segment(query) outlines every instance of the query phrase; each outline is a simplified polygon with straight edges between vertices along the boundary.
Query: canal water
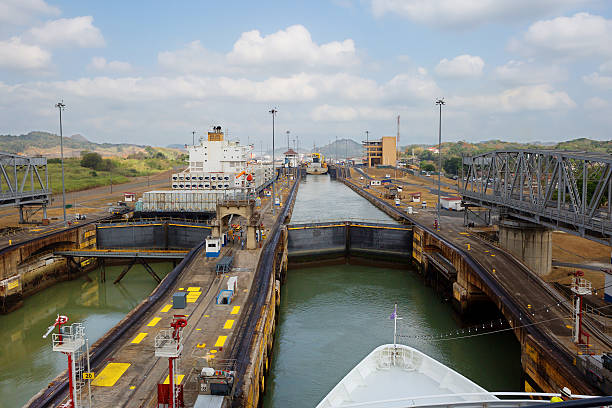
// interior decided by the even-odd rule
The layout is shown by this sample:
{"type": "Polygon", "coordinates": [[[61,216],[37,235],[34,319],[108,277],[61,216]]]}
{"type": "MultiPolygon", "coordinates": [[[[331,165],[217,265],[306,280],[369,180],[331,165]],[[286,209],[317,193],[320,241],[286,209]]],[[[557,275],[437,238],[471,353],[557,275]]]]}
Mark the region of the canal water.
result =
{"type": "MultiPolygon", "coordinates": [[[[351,369],[377,346],[393,342],[393,323],[389,317],[396,301],[401,319],[399,333],[410,336],[437,336],[461,328],[462,324],[448,303],[443,302],[431,288],[425,286],[413,270],[390,269],[348,265],[339,265],[314,268],[289,270],[287,280],[282,289],[279,323],[277,329],[271,370],[266,382],[265,408],[314,407],[351,369]]],[[[522,389],[522,377],[520,361],[520,347],[513,334],[508,332],[461,340],[444,341],[407,339],[405,343],[419,349],[491,391],[517,391],[522,389]]],[[[301,183],[291,222],[303,222],[319,219],[342,220],[348,217],[393,222],[390,218],[347,187],[324,176],[308,176],[307,180],[301,183]]]]}
{"type": "MultiPolygon", "coordinates": [[[[90,345],[101,337],[147,296],[151,293],[157,284],[141,265],[135,265],[118,285],[112,284],[124,266],[106,266],[106,283],[99,283],[99,270],[92,271],[88,275],[92,281],[88,282],[84,277],[69,281],[59,283],[32,296],[25,299],[23,307],[7,315],[0,315],[0,386],[0,408],[19,408],[67,367],[67,358],[60,353],[52,352],[50,335],[47,339],[41,339],[48,327],[55,321],[57,314],[68,315],[70,322],[82,322],[85,326],[90,345]]],[[[150,264],[161,278],[172,270],[172,263],[165,262],[150,264]]]]}

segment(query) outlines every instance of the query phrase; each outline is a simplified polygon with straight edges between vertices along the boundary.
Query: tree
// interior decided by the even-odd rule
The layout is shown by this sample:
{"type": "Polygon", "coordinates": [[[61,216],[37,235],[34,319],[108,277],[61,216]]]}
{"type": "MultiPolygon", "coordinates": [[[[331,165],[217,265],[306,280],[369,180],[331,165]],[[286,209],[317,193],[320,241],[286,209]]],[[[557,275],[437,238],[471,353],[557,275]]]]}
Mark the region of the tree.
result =
{"type": "Polygon", "coordinates": [[[100,170],[103,160],[100,154],[94,152],[92,153],[85,153],[82,157],[80,165],[83,167],[90,168],[94,170],[100,170]]]}
{"type": "Polygon", "coordinates": [[[444,161],[443,166],[444,171],[450,174],[454,175],[458,175],[459,173],[459,169],[461,168],[462,160],[460,157],[451,157],[449,158],[448,158],[444,161]]]}
{"type": "Polygon", "coordinates": [[[425,171],[431,172],[435,171],[435,167],[434,165],[430,163],[426,163],[421,166],[421,169],[425,171]]]}

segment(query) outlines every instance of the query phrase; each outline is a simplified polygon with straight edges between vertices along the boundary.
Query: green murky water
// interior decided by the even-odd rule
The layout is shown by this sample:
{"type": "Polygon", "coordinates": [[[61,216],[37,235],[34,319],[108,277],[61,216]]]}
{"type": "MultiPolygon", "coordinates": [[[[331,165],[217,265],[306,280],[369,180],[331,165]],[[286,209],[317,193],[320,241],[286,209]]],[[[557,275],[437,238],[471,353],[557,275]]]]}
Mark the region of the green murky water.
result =
{"type": "MultiPolygon", "coordinates": [[[[346,265],[290,270],[282,292],[280,315],[270,376],[267,380],[264,408],[299,408],[314,407],[351,369],[377,346],[393,342],[393,323],[389,318],[395,301],[402,318],[399,332],[407,335],[432,336],[450,332],[462,326],[449,303],[444,303],[432,289],[425,286],[413,271],[346,265]]],[[[405,340],[406,344],[417,348],[469,378],[490,391],[521,390],[520,345],[510,332],[461,340],[443,341],[405,340]]],[[[348,217],[393,222],[390,218],[345,186],[324,176],[310,177],[301,184],[291,222],[305,222],[318,219],[341,220],[348,217]]]]}
{"type": "MultiPolygon", "coordinates": [[[[51,380],[67,367],[67,358],[60,353],[52,351],[50,335],[47,339],[41,339],[47,328],[53,323],[57,314],[67,315],[71,322],[83,322],[91,345],[119,321],[143,299],[150,294],[157,284],[141,265],[135,265],[119,284],[114,285],[113,281],[124,267],[120,266],[106,267],[106,283],[99,283],[99,270],[89,272],[90,283],[83,277],[57,284],[26,299],[23,307],[8,315],[0,315],[0,407],[13,408],[21,406],[40,390],[46,387],[51,380]]],[[[172,270],[172,263],[152,263],[151,266],[161,278],[172,270]]]]}

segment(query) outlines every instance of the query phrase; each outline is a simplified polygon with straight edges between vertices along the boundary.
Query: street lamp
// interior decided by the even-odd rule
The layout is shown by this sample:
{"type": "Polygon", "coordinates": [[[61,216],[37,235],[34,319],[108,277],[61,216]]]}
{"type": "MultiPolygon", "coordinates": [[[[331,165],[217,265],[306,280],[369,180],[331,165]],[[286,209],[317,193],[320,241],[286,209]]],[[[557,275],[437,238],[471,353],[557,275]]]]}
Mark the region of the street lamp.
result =
{"type": "Polygon", "coordinates": [[[441,171],[442,167],[441,154],[441,123],[442,107],[445,103],[444,98],[440,98],[435,102],[439,107],[439,137],[438,154],[439,158],[438,163],[438,193],[437,222],[437,228],[440,229],[440,219],[441,197],[441,171]]]}
{"type": "Polygon", "coordinates": [[[64,227],[67,224],[66,209],[65,182],[64,168],[63,145],[63,139],[62,116],[62,111],[65,110],[66,106],[63,102],[63,99],[54,106],[59,109],[60,140],[60,148],[61,162],[62,184],[62,195],[63,211],[64,227]]]}
{"type": "Polygon", "coordinates": [[[272,194],[272,214],[275,215],[275,202],[276,198],[275,191],[275,181],[276,177],[275,162],[275,151],[274,153],[275,145],[274,141],[275,137],[275,116],[278,111],[274,108],[269,111],[272,116],[272,159],[273,171],[272,194]]]}
{"type": "Polygon", "coordinates": [[[365,131],[366,135],[366,143],[367,161],[367,168],[370,168],[370,158],[369,139],[369,131],[367,130],[365,131]]]}

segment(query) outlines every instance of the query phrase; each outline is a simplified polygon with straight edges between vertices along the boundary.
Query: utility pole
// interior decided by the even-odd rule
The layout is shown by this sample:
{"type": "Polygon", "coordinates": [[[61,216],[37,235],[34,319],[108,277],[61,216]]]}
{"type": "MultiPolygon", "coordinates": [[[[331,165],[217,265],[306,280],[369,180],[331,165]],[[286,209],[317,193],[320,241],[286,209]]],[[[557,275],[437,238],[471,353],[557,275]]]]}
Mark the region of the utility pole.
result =
{"type": "Polygon", "coordinates": [[[55,106],[59,111],[60,138],[60,149],[61,161],[62,183],[62,194],[63,212],[64,226],[68,225],[67,224],[66,209],[65,182],[64,166],[63,145],[63,137],[62,116],[62,112],[66,107],[63,101],[58,102],[55,106]]]}
{"type": "Polygon", "coordinates": [[[276,178],[275,161],[275,151],[274,153],[275,145],[274,141],[275,137],[275,116],[278,111],[274,108],[269,111],[272,116],[272,159],[273,171],[272,194],[272,211],[273,217],[275,214],[275,202],[276,198],[275,191],[275,182],[276,178]]]}
{"type": "Polygon", "coordinates": [[[365,131],[366,135],[366,143],[367,161],[367,168],[370,168],[370,158],[369,139],[369,131],[367,130],[365,131]]]}
{"type": "Polygon", "coordinates": [[[438,169],[438,196],[437,219],[437,226],[440,230],[440,220],[441,196],[441,170],[442,166],[441,157],[441,123],[442,107],[445,103],[444,99],[440,98],[435,102],[439,107],[439,137],[438,154],[439,158],[438,163],[439,164],[438,169]]]}
{"type": "Polygon", "coordinates": [[[399,157],[399,153],[398,149],[399,147],[400,131],[400,115],[398,115],[397,118],[397,128],[396,147],[396,154],[395,173],[395,177],[397,180],[397,170],[399,157]]]}
{"type": "Polygon", "coordinates": [[[195,135],[196,131],[194,131],[196,130],[192,131],[192,146],[195,146],[195,135]]]}

